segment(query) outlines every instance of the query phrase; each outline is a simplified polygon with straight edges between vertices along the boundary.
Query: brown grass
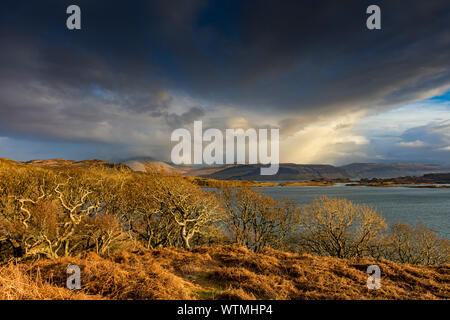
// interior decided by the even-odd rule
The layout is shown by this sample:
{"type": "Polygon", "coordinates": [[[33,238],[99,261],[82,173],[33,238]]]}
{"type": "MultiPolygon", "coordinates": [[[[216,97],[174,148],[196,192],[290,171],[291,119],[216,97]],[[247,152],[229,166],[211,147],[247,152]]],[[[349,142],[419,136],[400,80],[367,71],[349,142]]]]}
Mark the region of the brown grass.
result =
{"type": "Polygon", "coordinates": [[[286,186],[332,186],[336,183],[331,180],[313,181],[315,180],[307,181],[296,181],[278,182],[264,181],[242,180],[222,180],[200,177],[192,177],[188,176],[184,178],[201,187],[215,188],[234,187],[263,187],[286,186]]]}
{"type": "Polygon", "coordinates": [[[56,260],[44,260],[0,267],[0,299],[228,299],[235,300],[258,299],[450,299],[450,265],[428,267],[395,263],[387,260],[361,259],[352,260],[304,255],[299,255],[268,249],[260,253],[255,253],[243,248],[217,246],[219,247],[201,247],[189,252],[184,250],[167,248],[154,250],[146,250],[133,253],[116,253],[107,258],[102,258],[92,253],[83,258],[64,258],[56,260]],[[81,269],[82,290],[72,291],[65,288],[67,276],[66,267],[72,264],[78,265],[81,269]],[[366,285],[367,278],[366,269],[370,264],[376,264],[382,269],[381,290],[369,290],[366,285]]]}
{"type": "Polygon", "coordinates": [[[0,269],[0,300],[22,300],[37,299],[41,300],[52,299],[64,300],[73,299],[80,299],[84,300],[89,299],[101,299],[101,296],[89,295],[80,292],[68,290],[67,289],[52,285],[42,279],[39,272],[33,275],[29,274],[19,266],[11,265],[0,269]]]}

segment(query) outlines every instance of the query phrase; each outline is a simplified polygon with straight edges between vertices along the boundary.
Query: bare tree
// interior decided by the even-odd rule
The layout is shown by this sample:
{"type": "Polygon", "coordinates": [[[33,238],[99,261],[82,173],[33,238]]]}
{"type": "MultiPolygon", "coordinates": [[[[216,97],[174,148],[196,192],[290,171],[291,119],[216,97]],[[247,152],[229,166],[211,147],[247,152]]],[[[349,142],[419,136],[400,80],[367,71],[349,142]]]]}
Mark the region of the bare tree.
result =
{"type": "MultiPolygon", "coordinates": [[[[100,207],[99,201],[89,198],[92,192],[83,185],[86,181],[68,178],[66,182],[48,182],[44,179],[30,185],[30,190],[24,192],[20,197],[12,196],[17,204],[17,208],[11,207],[12,211],[1,219],[2,230],[9,229],[15,230],[7,233],[6,239],[21,248],[21,256],[38,256],[43,255],[49,258],[56,258],[62,255],[67,256],[82,243],[74,240],[80,235],[78,227],[84,218],[94,214],[100,207]]],[[[58,175],[53,175],[53,180],[60,179],[58,175]]]]}
{"type": "Polygon", "coordinates": [[[326,197],[322,197],[314,200],[310,205],[303,207],[300,219],[300,228],[296,238],[300,246],[304,248],[305,250],[316,254],[333,256],[343,258],[367,256],[372,248],[379,245],[381,235],[387,227],[384,218],[374,209],[366,205],[357,205],[345,199],[341,199],[326,197]]]}
{"type": "Polygon", "coordinates": [[[80,183],[70,184],[68,182],[72,179],[70,176],[66,183],[58,183],[54,190],[56,192],[59,202],[63,209],[63,218],[58,229],[57,235],[52,241],[46,237],[46,240],[49,244],[50,251],[53,256],[58,256],[58,253],[62,246],[64,246],[64,254],[65,256],[69,255],[71,250],[70,241],[76,230],[76,228],[81,222],[85,218],[96,214],[102,206],[98,199],[89,199],[89,195],[93,193],[80,183]]]}
{"type": "Polygon", "coordinates": [[[384,240],[384,254],[385,258],[403,263],[419,264],[426,265],[436,265],[450,263],[450,240],[438,237],[434,231],[421,223],[411,226],[401,223],[395,223],[390,227],[390,231],[384,240]]]}
{"type": "Polygon", "coordinates": [[[200,231],[203,227],[217,219],[220,211],[220,207],[216,197],[212,192],[203,191],[197,186],[182,177],[175,174],[170,175],[161,173],[157,171],[152,171],[149,169],[149,175],[151,175],[155,185],[155,190],[152,196],[158,206],[157,208],[158,212],[161,216],[169,216],[172,220],[178,226],[179,232],[184,248],[191,249],[190,241],[194,235],[200,231]]]}
{"type": "Polygon", "coordinates": [[[221,190],[220,196],[225,209],[225,213],[223,221],[225,227],[231,235],[233,242],[240,246],[244,246],[254,251],[258,251],[267,246],[275,248],[281,248],[285,246],[284,241],[295,228],[298,215],[298,207],[287,199],[281,201],[277,201],[260,193],[254,192],[250,187],[245,187],[225,188],[221,190]]]}

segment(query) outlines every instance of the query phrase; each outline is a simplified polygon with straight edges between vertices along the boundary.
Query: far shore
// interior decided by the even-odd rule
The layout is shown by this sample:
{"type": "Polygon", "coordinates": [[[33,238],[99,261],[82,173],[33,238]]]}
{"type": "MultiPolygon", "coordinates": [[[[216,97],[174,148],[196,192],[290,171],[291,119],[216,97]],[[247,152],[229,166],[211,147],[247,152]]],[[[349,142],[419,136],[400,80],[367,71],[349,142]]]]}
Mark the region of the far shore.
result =
{"type": "Polygon", "coordinates": [[[351,183],[345,185],[350,187],[354,186],[358,186],[379,187],[396,187],[417,188],[450,188],[450,186],[448,185],[439,185],[435,184],[431,185],[424,185],[419,183],[403,184],[391,184],[387,183],[383,184],[384,183],[379,184],[373,183],[374,184],[368,183],[370,184],[364,183],[351,183]]]}
{"type": "Polygon", "coordinates": [[[238,186],[257,187],[282,187],[305,186],[334,186],[337,184],[343,184],[349,187],[359,186],[376,187],[396,187],[419,188],[450,188],[450,185],[428,184],[421,182],[409,182],[395,183],[389,179],[385,181],[368,181],[364,180],[356,181],[351,181],[347,179],[327,179],[304,181],[288,181],[276,182],[266,181],[244,180],[222,180],[199,177],[187,177],[188,179],[202,187],[234,187],[238,186]]]}

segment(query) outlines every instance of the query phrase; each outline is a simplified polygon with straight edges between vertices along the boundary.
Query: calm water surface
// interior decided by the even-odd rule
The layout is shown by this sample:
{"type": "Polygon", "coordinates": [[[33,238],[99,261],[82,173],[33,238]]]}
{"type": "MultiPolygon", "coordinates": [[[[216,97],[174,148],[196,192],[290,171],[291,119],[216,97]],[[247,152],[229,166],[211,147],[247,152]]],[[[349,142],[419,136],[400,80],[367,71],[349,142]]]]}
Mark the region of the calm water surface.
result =
{"type": "Polygon", "coordinates": [[[314,186],[269,187],[265,187],[259,188],[265,193],[277,199],[282,199],[287,197],[301,205],[308,204],[315,198],[323,195],[326,196],[346,198],[356,203],[364,203],[377,208],[383,215],[388,223],[400,222],[411,223],[422,222],[438,232],[440,236],[444,236],[450,239],[450,189],[428,189],[424,188],[420,189],[399,187],[386,188],[382,187],[369,187],[363,186],[351,187],[337,184],[339,185],[326,187],[314,186]]]}

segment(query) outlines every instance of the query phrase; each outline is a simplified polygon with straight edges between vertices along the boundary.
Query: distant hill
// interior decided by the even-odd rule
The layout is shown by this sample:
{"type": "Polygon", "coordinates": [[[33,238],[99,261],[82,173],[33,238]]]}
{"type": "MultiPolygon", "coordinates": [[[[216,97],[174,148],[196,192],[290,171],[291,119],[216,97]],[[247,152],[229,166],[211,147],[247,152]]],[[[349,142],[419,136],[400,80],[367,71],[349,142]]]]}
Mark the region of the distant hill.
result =
{"type": "MultiPolygon", "coordinates": [[[[134,171],[144,171],[145,164],[149,164],[161,168],[170,172],[178,172],[182,175],[208,178],[222,180],[253,180],[257,181],[300,180],[335,179],[354,179],[393,178],[409,176],[417,177],[428,174],[450,172],[450,166],[427,164],[405,163],[379,164],[381,163],[354,163],[342,166],[338,166],[315,164],[306,164],[280,163],[278,174],[270,176],[264,176],[260,175],[260,169],[262,165],[253,164],[229,165],[201,167],[181,166],[159,161],[152,158],[137,158],[122,161],[118,163],[109,162],[97,159],[79,161],[59,159],[33,160],[19,163],[40,167],[59,168],[67,167],[88,168],[96,166],[101,166],[111,168],[121,168],[130,169],[134,171]]],[[[15,161],[0,158],[3,161],[15,161]]]]}
{"type": "Polygon", "coordinates": [[[144,172],[145,170],[145,165],[148,164],[152,165],[159,168],[166,170],[170,172],[176,170],[174,167],[164,162],[158,161],[143,161],[133,160],[129,160],[123,163],[135,171],[139,171],[144,172]]]}
{"type": "Polygon", "coordinates": [[[368,163],[353,163],[340,167],[347,173],[350,178],[392,178],[404,176],[421,176],[428,173],[433,173],[450,172],[450,166],[432,165],[412,163],[394,163],[390,164],[368,163]]]}
{"type": "Polygon", "coordinates": [[[46,159],[42,160],[31,160],[24,163],[30,165],[37,167],[57,168],[72,167],[80,168],[85,169],[95,167],[100,167],[130,169],[125,165],[120,163],[118,164],[97,159],[93,159],[78,161],[62,159],[46,159]]]}
{"type": "Polygon", "coordinates": [[[193,169],[192,167],[184,166],[179,166],[167,163],[162,161],[158,161],[152,158],[138,158],[134,159],[130,159],[122,162],[121,163],[129,167],[133,170],[143,172],[145,171],[145,166],[150,165],[155,167],[159,169],[162,169],[168,172],[177,172],[180,174],[185,174],[189,171],[193,169]]]}
{"type": "Polygon", "coordinates": [[[280,166],[277,174],[265,176],[260,175],[262,165],[238,165],[214,168],[212,172],[207,173],[204,169],[194,169],[186,173],[191,176],[200,176],[214,179],[237,180],[307,180],[324,178],[325,179],[335,179],[346,178],[346,172],[336,167],[329,165],[301,165],[288,163],[290,164],[280,164],[280,166]]]}
{"type": "Polygon", "coordinates": [[[420,176],[430,173],[437,173],[450,172],[450,166],[430,165],[407,163],[379,164],[375,163],[355,163],[338,167],[330,165],[306,165],[287,163],[281,163],[277,175],[265,176],[260,175],[260,171],[261,165],[237,165],[200,169],[192,169],[185,174],[189,175],[215,179],[234,180],[301,180],[324,179],[342,179],[347,178],[351,179],[372,178],[391,178],[407,176],[420,176]]]}
{"type": "Polygon", "coordinates": [[[73,167],[80,168],[84,168],[101,167],[129,169],[136,171],[145,172],[145,165],[151,165],[169,172],[179,172],[183,174],[187,171],[193,169],[189,167],[174,166],[162,161],[157,161],[152,158],[136,158],[117,163],[109,162],[97,159],[93,159],[78,161],[63,159],[40,159],[23,162],[26,164],[38,167],[55,168],[73,167]]]}
{"type": "MultiPolygon", "coordinates": [[[[444,184],[450,184],[450,173],[430,173],[419,177],[417,176],[411,176],[392,178],[379,178],[365,179],[361,179],[359,185],[383,186],[403,185],[412,184],[427,185],[444,184]]],[[[446,186],[439,186],[442,187],[448,187],[446,186]]],[[[358,185],[357,183],[352,185],[358,185]]]]}

